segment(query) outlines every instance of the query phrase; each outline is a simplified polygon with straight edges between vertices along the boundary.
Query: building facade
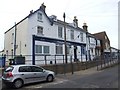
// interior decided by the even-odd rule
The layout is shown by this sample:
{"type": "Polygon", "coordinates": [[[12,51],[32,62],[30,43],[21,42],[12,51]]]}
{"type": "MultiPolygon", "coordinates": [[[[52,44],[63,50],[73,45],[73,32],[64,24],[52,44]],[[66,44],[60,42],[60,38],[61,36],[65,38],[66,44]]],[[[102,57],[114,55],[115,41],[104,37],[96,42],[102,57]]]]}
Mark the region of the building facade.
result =
{"type": "Polygon", "coordinates": [[[100,32],[93,34],[96,38],[100,39],[101,45],[101,54],[108,53],[110,53],[110,41],[105,31],[101,32],[100,32]]]}
{"type": "Polygon", "coordinates": [[[87,55],[87,60],[90,61],[95,59],[97,57],[95,56],[100,56],[101,55],[100,51],[101,43],[100,45],[100,40],[90,33],[88,31],[88,27],[86,23],[83,23],[83,28],[86,32],[86,43],[87,53],[86,51],[87,55]]]}
{"type": "Polygon", "coordinates": [[[52,63],[56,63],[53,59],[54,56],[58,56],[57,59],[57,63],[63,63],[63,61],[59,59],[63,59],[65,47],[64,40],[64,26],[66,26],[66,38],[67,50],[67,54],[68,62],[72,62],[70,61],[70,57],[72,54],[72,61],[81,61],[81,60],[85,61],[86,59],[86,54],[87,50],[86,45],[86,31],[78,27],[78,21],[75,16],[73,22],[74,23],[67,23],[57,19],[57,16],[53,15],[49,17],[47,16],[46,11],[45,12],[46,6],[43,4],[42,4],[39,9],[35,11],[31,10],[29,15],[19,22],[17,23],[11,28],[7,31],[5,33],[5,45],[4,53],[6,56],[6,61],[9,61],[9,59],[13,58],[16,56],[20,55],[25,56],[25,64],[45,64],[45,59],[51,59],[46,62],[49,64],[52,62],[52,63]]]}

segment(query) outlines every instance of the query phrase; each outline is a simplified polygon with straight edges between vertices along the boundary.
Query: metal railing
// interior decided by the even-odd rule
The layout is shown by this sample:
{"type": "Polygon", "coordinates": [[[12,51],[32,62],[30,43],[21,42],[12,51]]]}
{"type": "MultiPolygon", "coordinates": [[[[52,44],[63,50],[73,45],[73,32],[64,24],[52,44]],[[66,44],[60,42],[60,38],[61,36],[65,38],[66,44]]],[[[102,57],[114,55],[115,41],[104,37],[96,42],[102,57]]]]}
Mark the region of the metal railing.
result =
{"type": "MultiPolygon", "coordinates": [[[[53,70],[56,74],[61,73],[66,74],[64,73],[71,72],[72,74],[76,71],[82,70],[84,69],[88,69],[88,68],[96,66],[97,68],[97,70],[99,70],[106,67],[116,64],[120,61],[120,54],[116,55],[118,56],[114,56],[111,54],[104,54],[100,56],[92,56],[94,55],[90,56],[94,58],[90,60],[87,60],[85,55],[83,55],[77,56],[77,59],[74,59],[74,56],[67,55],[67,58],[68,62],[66,65],[65,60],[65,56],[63,55],[36,55],[35,58],[35,64],[38,65],[42,66],[48,69],[53,70]]],[[[1,59],[4,64],[3,66],[2,64],[2,67],[7,66],[11,64],[17,64],[15,63],[10,63],[10,60],[14,60],[14,56],[10,55],[5,55],[7,56],[0,56],[1,57],[3,58],[1,59]]],[[[26,57],[23,59],[25,59],[25,63],[23,64],[32,64],[32,55],[22,55],[22,57],[26,57]]],[[[20,55],[15,55],[18,56],[20,55]]]]}

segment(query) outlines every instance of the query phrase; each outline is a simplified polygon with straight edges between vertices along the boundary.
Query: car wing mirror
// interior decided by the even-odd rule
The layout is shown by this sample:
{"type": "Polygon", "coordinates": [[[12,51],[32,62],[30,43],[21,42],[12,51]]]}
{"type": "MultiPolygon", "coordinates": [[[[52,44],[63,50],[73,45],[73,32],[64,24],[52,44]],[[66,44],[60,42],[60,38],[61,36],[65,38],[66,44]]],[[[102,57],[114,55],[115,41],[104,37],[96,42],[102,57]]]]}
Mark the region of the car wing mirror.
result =
{"type": "Polygon", "coordinates": [[[45,71],[46,70],[43,70],[43,74],[45,71]]]}

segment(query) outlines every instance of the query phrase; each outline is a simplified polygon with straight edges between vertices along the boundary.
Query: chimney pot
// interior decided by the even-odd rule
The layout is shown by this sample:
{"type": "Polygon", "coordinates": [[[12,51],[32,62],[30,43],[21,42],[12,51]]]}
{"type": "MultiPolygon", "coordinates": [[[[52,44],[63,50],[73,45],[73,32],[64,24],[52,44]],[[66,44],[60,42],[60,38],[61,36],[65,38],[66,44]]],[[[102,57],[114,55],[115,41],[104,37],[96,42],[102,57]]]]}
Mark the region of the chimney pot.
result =
{"type": "Polygon", "coordinates": [[[73,23],[74,23],[77,28],[78,26],[78,20],[76,16],[74,16],[74,18],[73,23]]]}
{"type": "Polygon", "coordinates": [[[87,27],[88,29],[87,23],[83,23],[83,29],[88,32],[88,30],[87,27]]]}
{"type": "Polygon", "coordinates": [[[43,2],[40,7],[45,13],[45,9],[46,7],[43,2]]]}

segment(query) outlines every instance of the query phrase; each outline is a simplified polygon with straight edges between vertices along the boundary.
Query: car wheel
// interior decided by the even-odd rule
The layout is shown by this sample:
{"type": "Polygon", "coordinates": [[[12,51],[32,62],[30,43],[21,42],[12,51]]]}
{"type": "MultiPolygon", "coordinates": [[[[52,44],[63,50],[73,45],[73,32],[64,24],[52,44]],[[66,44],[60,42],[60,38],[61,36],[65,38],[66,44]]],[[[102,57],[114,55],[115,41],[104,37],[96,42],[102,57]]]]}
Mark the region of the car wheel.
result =
{"type": "Polygon", "coordinates": [[[54,78],[53,79],[53,75],[49,75],[47,78],[48,83],[49,82],[52,82],[54,78]]]}
{"type": "Polygon", "coordinates": [[[19,88],[23,86],[23,81],[20,79],[18,79],[14,81],[14,88],[19,88]]]}

